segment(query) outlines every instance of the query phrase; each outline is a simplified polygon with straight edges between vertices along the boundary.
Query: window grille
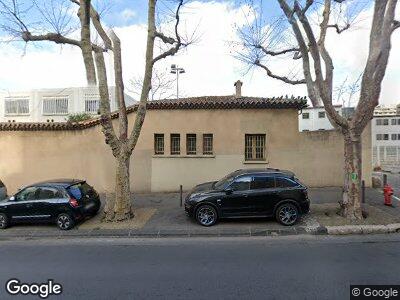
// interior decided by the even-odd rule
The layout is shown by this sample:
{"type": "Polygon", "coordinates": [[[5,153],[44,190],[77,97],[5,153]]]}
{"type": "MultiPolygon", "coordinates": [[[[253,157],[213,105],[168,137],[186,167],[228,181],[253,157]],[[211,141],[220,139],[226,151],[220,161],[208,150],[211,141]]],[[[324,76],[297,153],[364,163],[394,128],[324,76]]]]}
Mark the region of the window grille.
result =
{"type": "Polygon", "coordinates": [[[213,134],[203,134],[203,155],[212,155],[213,153],[213,134]]]}
{"type": "Polygon", "coordinates": [[[68,113],[69,96],[47,96],[43,97],[43,115],[67,115],[68,113]]]}
{"type": "Polygon", "coordinates": [[[265,142],[266,138],[265,134],[246,134],[245,137],[245,160],[265,160],[265,142]]]}
{"type": "Polygon", "coordinates": [[[180,153],[180,134],[171,134],[171,155],[179,155],[180,153]]]}
{"type": "Polygon", "coordinates": [[[100,98],[99,94],[93,93],[89,94],[85,94],[84,96],[85,106],[85,112],[89,113],[96,114],[99,112],[100,104],[100,98]]]}
{"type": "Polygon", "coordinates": [[[196,155],[197,146],[196,145],[196,134],[187,134],[186,139],[186,145],[187,155],[196,155]]]}
{"type": "Polygon", "coordinates": [[[164,134],[154,134],[154,153],[157,155],[163,155],[164,153],[164,134]]]}
{"type": "Polygon", "coordinates": [[[29,96],[12,96],[8,97],[5,97],[5,114],[6,116],[11,115],[28,115],[29,113],[29,96]]]}

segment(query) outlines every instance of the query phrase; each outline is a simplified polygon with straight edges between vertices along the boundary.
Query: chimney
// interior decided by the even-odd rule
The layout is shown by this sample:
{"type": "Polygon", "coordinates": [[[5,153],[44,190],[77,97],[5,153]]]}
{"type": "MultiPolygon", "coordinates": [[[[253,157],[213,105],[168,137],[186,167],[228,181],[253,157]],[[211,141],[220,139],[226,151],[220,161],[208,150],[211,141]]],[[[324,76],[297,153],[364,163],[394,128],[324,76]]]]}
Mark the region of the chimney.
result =
{"type": "Polygon", "coordinates": [[[242,96],[242,92],[241,89],[243,84],[244,83],[239,80],[235,82],[234,85],[236,89],[236,93],[235,95],[236,97],[240,97],[242,96]]]}

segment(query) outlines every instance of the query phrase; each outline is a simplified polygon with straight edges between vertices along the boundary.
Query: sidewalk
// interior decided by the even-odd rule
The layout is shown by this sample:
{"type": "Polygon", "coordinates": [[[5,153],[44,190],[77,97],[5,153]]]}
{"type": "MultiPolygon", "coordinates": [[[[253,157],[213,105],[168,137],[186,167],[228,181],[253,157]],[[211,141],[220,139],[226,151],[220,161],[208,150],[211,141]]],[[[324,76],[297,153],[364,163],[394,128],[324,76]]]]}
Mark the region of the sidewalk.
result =
{"type": "MultiPolygon", "coordinates": [[[[136,216],[130,223],[108,223],[107,228],[97,221],[91,219],[78,225],[70,231],[61,231],[54,225],[31,226],[27,225],[15,225],[5,230],[0,231],[0,238],[22,237],[26,238],[49,237],[59,238],[68,237],[160,237],[233,236],[265,236],[307,234],[327,234],[330,228],[317,221],[321,219],[316,212],[322,207],[329,207],[336,208],[337,202],[341,195],[341,188],[321,188],[317,189],[310,189],[309,193],[312,205],[310,214],[303,216],[299,223],[291,227],[281,225],[272,219],[252,219],[254,218],[222,220],[213,227],[202,227],[184,213],[183,207],[180,207],[180,200],[179,193],[167,193],[135,194],[133,200],[136,216]]],[[[394,201],[395,207],[387,207],[382,204],[383,197],[379,190],[367,189],[366,194],[366,205],[371,209],[381,212],[383,217],[387,219],[385,224],[400,223],[400,202],[394,201]]],[[[365,227],[365,232],[373,230],[370,226],[373,222],[359,225],[365,227]]],[[[388,227],[381,227],[380,232],[388,232],[388,227]]],[[[357,227],[356,232],[360,231],[362,227],[357,227]]],[[[397,231],[397,227],[390,232],[397,231]]]]}

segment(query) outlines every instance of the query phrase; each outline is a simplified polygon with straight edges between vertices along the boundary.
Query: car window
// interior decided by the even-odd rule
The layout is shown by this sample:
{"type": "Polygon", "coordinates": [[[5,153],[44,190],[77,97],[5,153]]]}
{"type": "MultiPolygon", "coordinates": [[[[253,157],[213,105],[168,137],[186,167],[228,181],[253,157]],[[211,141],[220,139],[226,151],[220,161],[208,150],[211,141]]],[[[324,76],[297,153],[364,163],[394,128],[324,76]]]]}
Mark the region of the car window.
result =
{"type": "Polygon", "coordinates": [[[0,180],[0,188],[3,188],[4,186],[3,182],[0,180]]]}
{"type": "Polygon", "coordinates": [[[45,187],[41,187],[37,190],[39,190],[38,197],[38,199],[50,199],[63,198],[63,194],[59,190],[55,188],[45,187]]]}
{"type": "Polygon", "coordinates": [[[260,189],[275,188],[275,181],[274,177],[268,176],[254,176],[252,179],[250,189],[254,190],[256,189],[260,189]]]}
{"type": "Polygon", "coordinates": [[[34,200],[38,199],[40,190],[36,187],[29,187],[19,192],[15,197],[16,201],[27,201],[34,200]]]}
{"type": "Polygon", "coordinates": [[[78,200],[80,200],[82,197],[87,195],[90,196],[94,193],[93,189],[89,184],[85,183],[79,183],[68,188],[68,192],[69,192],[71,196],[78,200]]]}
{"type": "Polygon", "coordinates": [[[292,180],[288,178],[282,177],[277,177],[276,180],[276,187],[280,188],[293,187],[298,186],[298,183],[297,183],[292,180]]]}
{"type": "Polygon", "coordinates": [[[230,186],[230,188],[234,191],[240,191],[249,190],[250,186],[251,178],[250,176],[243,176],[245,177],[240,177],[234,180],[234,181],[230,186]]]}

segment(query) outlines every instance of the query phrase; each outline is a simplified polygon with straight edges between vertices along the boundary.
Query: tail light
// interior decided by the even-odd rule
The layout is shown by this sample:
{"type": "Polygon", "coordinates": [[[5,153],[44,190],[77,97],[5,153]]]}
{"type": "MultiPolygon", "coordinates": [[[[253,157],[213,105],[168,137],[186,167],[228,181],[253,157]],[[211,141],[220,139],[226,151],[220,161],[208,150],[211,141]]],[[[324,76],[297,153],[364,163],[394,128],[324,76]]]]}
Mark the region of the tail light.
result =
{"type": "Polygon", "coordinates": [[[69,203],[73,208],[75,208],[79,206],[79,205],[78,201],[74,198],[70,198],[69,203]]]}

